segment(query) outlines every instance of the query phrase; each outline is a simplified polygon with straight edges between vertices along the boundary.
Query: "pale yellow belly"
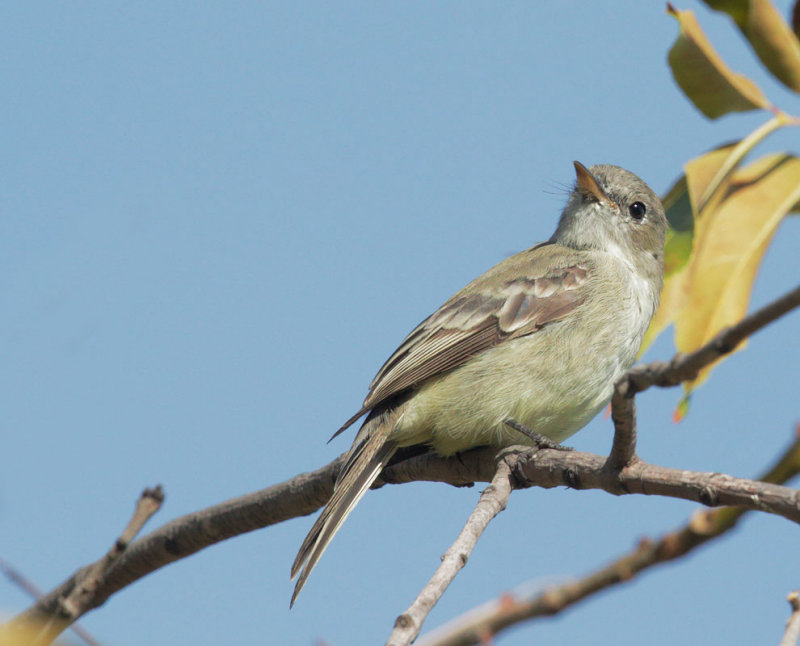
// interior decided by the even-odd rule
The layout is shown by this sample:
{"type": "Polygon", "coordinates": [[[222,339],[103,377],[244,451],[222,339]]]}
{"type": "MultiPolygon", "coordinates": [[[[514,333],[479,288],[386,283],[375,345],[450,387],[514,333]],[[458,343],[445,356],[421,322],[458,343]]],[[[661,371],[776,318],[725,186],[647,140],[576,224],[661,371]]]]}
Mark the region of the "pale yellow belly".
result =
{"type": "Polygon", "coordinates": [[[608,356],[608,340],[575,343],[575,334],[565,340],[557,325],[530,336],[511,341],[485,352],[448,374],[424,384],[406,404],[392,435],[402,445],[429,443],[437,452],[445,455],[482,445],[502,446],[532,443],[526,436],[503,423],[510,418],[560,443],[584,426],[610,401],[614,382],[629,368],[635,357],[635,349],[622,348],[608,356]]]}

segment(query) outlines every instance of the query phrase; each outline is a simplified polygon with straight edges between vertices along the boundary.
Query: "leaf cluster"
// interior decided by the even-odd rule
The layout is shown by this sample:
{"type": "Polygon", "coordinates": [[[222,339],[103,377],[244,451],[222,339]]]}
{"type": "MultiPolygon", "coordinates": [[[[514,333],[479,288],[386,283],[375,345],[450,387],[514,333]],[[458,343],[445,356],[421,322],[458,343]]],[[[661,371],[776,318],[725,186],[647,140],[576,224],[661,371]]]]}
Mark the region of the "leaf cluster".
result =
{"type": "MultiPolygon", "coordinates": [[[[734,142],[725,143],[685,163],[682,174],[662,199],[670,225],[665,248],[665,280],[661,305],[644,341],[643,351],[668,325],[674,325],[676,349],[686,353],[697,349],[746,314],[755,277],[768,246],[785,215],[797,210],[800,199],[800,158],[789,152],[770,152],[752,161],[750,154],[767,136],[783,128],[800,125],[800,120],[773,105],[754,81],[732,70],[716,52],[691,11],[681,11],[668,4],[668,13],[678,21],[679,33],[667,57],[675,82],[700,112],[711,120],[733,112],[763,111],[769,119],[751,133],[734,142]]],[[[769,73],[793,92],[800,93],[800,43],[796,30],[800,20],[796,18],[794,30],[769,0],[705,0],[708,7],[728,15],[769,73]]],[[[675,413],[678,420],[687,412],[690,393],[705,380],[714,366],[707,367],[695,380],[686,383],[684,396],[675,413]]],[[[800,16],[796,6],[794,16],[800,16]]]]}

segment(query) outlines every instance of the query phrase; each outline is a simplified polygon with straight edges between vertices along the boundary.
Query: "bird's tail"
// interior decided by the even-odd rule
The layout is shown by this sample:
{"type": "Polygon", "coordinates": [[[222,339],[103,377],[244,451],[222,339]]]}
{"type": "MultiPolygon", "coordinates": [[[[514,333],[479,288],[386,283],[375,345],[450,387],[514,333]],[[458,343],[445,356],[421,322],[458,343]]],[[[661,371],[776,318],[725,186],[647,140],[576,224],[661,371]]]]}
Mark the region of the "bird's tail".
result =
{"type": "Polygon", "coordinates": [[[308,577],[332,539],[353,509],[373,483],[389,460],[398,448],[396,442],[389,440],[388,437],[393,427],[393,415],[384,413],[368,419],[362,428],[338,477],[332,496],[301,545],[291,569],[292,580],[302,570],[295,586],[290,605],[292,605],[302,589],[308,577]]]}

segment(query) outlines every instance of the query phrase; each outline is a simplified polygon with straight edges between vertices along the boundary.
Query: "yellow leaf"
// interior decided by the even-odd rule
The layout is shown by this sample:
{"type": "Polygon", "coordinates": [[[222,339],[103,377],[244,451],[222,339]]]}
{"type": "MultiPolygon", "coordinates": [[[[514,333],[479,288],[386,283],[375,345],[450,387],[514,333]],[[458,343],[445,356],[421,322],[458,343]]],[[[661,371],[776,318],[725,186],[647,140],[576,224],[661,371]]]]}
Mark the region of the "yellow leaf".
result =
{"type": "Polygon", "coordinates": [[[778,111],[774,116],[753,131],[740,141],[724,145],[688,163],[686,168],[687,174],[691,181],[689,185],[691,199],[695,217],[702,217],[704,211],[715,209],[723,198],[728,187],[731,174],[738,169],[746,156],[769,135],[781,128],[794,122],[794,118],[785,113],[778,111]]]}
{"type": "Polygon", "coordinates": [[[746,77],[731,70],[717,54],[705,36],[691,11],[678,11],[668,4],[668,12],[679,21],[680,32],[668,55],[668,59],[674,78],[685,94],[703,114],[709,118],[714,119],[730,112],[767,108],[771,105],[759,88],[746,77]]]}
{"type": "Polygon", "coordinates": [[[62,620],[55,620],[51,622],[35,621],[25,621],[16,618],[0,625],[0,646],[30,646],[34,644],[51,644],[66,627],[66,623],[62,620]]]}
{"type": "Polygon", "coordinates": [[[748,40],[761,61],[779,81],[796,92],[800,92],[800,41],[770,0],[704,0],[707,5],[716,10],[728,13],[748,40]]]}
{"type": "Polygon", "coordinates": [[[688,274],[681,271],[690,260],[693,247],[695,217],[699,210],[698,202],[719,170],[726,161],[738,142],[731,142],[688,162],[685,167],[686,174],[677,180],[662,199],[669,226],[667,230],[664,253],[664,272],[665,280],[661,295],[660,306],[644,337],[640,352],[640,357],[659,334],[665,330],[675,319],[685,304],[688,291],[688,274]]]}
{"type": "MultiPolygon", "coordinates": [[[[733,174],[728,194],[720,205],[696,222],[693,257],[687,268],[689,285],[688,300],[675,320],[677,350],[689,353],[706,343],[723,328],[740,320],[746,313],[753,282],[763,255],[781,220],[800,198],[800,159],[783,153],[766,156],[733,174]]],[[[686,385],[687,393],[704,381],[710,371],[710,367],[703,371],[695,382],[686,385]]]]}
{"type": "Polygon", "coordinates": [[[702,206],[701,201],[712,181],[738,142],[731,142],[708,152],[686,163],[684,169],[686,174],[689,197],[695,217],[699,216],[702,206]]]}

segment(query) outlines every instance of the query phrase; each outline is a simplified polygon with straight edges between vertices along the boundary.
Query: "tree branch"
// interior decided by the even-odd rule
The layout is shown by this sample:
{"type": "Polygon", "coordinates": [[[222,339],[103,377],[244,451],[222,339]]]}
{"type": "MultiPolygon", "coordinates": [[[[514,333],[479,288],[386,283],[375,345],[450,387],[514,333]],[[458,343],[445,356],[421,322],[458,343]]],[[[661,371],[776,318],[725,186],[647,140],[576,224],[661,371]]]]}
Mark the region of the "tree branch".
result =
{"type": "MultiPolygon", "coordinates": [[[[717,474],[696,473],[658,467],[639,461],[635,454],[635,423],[632,406],[621,400],[654,385],[663,386],[674,385],[692,377],[698,370],[733,349],[740,341],[800,304],[799,287],[724,331],[703,348],[685,356],[679,355],[667,364],[656,363],[634,369],[618,383],[615,447],[609,460],[592,454],[547,450],[519,453],[514,473],[525,486],[597,488],[616,494],[639,493],[662,495],[697,501],[710,506],[733,504],[778,514],[797,522],[800,517],[795,491],[717,474]]],[[[86,612],[100,606],[113,594],[153,571],[220,541],[296,517],[312,513],[328,501],[344,455],[314,472],[302,474],[267,489],[233,499],[176,519],[136,541],[111,565],[89,601],[64,627],[86,612]]],[[[495,472],[495,452],[489,449],[477,449],[453,458],[440,458],[433,455],[419,456],[387,468],[377,484],[422,481],[446,482],[458,486],[491,480],[495,472]]],[[[92,566],[85,566],[12,621],[43,623],[60,612],[60,599],[68,598],[77,583],[85,579],[92,566]]]]}
{"type": "MultiPolygon", "coordinates": [[[[53,642],[61,632],[71,625],[75,629],[74,623],[91,605],[98,589],[102,586],[109,571],[125,552],[129,544],[141,530],[145,523],[159,510],[164,499],[163,489],[159,485],[153,489],[145,489],[139,497],[135,510],[124,531],[116,540],[108,552],[98,561],[82,570],[73,578],[72,585],[68,592],[55,598],[52,610],[46,614],[28,615],[24,614],[0,627],[0,643],[29,644],[36,646],[44,646],[53,642]]],[[[43,598],[32,584],[26,588],[38,598],[35,608],[43,598]]]]}
{"type": "Polygon", "coordinates": [[[386,646],[408,646],[416,639],[426,618],[460,570],[464,567],[478,540],[492,519],[505,509],[512,489],[511,470],[505,460],[501,459],[497,461],[497,469],[490,485],[482,493],[476,506],[456,540],[443,556],[440,566],[409,608],[397,618],[386,646]]]}
{"type": "MultiPolygon", "coordinates": [[[[733,529],[749,511],[740,507],[723,507],[711,510],[697,510],[682,528],[666,533],[657,539],[644,539],[631,551],[598,570],[575,581],[547,587],[531,597],[517,598],[510,594],[504,594],[500,599],[487,602],[423,636],[418,646],[464,646],[487,643],[490,638],[515,625],[536,618],[555,615],[603,590],[629,581],[636,575],[657,565],[679,559],[695,549],[733,529]]],[[[800,426],[797,427],[794,440],[771,468],[760,477],[761,481],[778,484],[786,481],[800,473],[800,426]]]]}
{"type": "Polygon", "coordinates": [[[616,385],[611,404],[611,415],[615,430],[613,438],[612,448],[605,465],[609,470],[617,471],[637,460],[636,453],[637,426],[636,421],[636,410],[634,396],[625,394],[619,384],[624,383],[625,378],[616,385]]]}
{"type": "Polygon", "coordinates": [[[700,370],[732,351],[745,339],[800,305],[800,285],[781,297],[744,318],[736,324],[721,331],[704,346],[688,354],[677,354],[670,362],[657,362],[636,366],[618,383],[618,391],[629,397],[652,386],[671,387],[696,378],[700,370]]]}
{"type": "MultiPolygon", "coordinates": [[[[84,613],[103,604],[109,596],[147,574],[212,544],[239,534],[313,512],[327,500],[343,457],[339,456],[334,462],[314,472],[300,475],[280,484],[174,520],[131,544],[127,551],[114,563],[96,590],[90,604],[82,609],[84,613]]],[[[694,472],[655,466],[639,461],[619,471],[605,469],[605,457],[588,453],[516,447],[507,457],[517,481],[514,486],[567,486],[580,489],[602,489],[615,494],[640,493],[673,497],[700,502],[709,506],[735,505],[776,514],[800,523],[800,507],[796,490],[719,474],[694,472]]],[[[478,481],[489,481],[495,472],[495,452],[491,449],[478,449],[455,457],[443,458],[430,454],[404,461],[386,469],[378,486],[389,482],[398,484],[413,481],[437,481],[462,486],[478,481]]],[[[58,614],[60,598],[67,596],[92,566],[81,569],[11,622],[38,623],[58,614]]]]}
{"type": "Polygon", "coordinates": [[[631,494],[659,495],[694,501],[710,507],[733,505],[780,515],[796,523],[800,522],[800,492],[791,488],[715,473],[695,472],[658,466],[638,460],[617,472],[605,468],[605,459],[598,455],[576,452],[568,453],[546,449],[536,453],[527,449],[520,452],[514,472],[520,482],[547,488],[565,486],[577,489],[601,489],[616,495],[631,494]]]}
{"type": "MultiPolygon", "coordinates": [[[[150,572],[224,539],[312,512],[322,505],[329,496],[341,461],[341,457],[316,472],[301,475],[263,491],[247,495],[177,519],[134,542],[110,569],[84,612],[102,605],[109,596],[150,572]]],[[[655,466],[639,461],[617,472],[605,468],[605,457],[587,453],[517,447],[512,468],[520,486],[567,486],[580,489],[597,488],[616,494],[640,493],[673,497],[696,501],[710,506],[735,505],[781,515],[796,522],[800,522],[800,507],[795,490],[719,474],[694,472],[655,466]]],[[[490,449],[479,449],[457,457],[443,458],[425,455],[395,465],[384,471],[383,482],[402,483],[414,480],[444,482],[462,486],[478,480],[488,481],[494,472],[495,452],[490,449]]],[[[41,622],[58,613],[59,599],[69,594],[92,566],[83,568],[12,621],[41,622]]]]}
{"type": "Polygon", "coordinates": [[[722,330],[705,345],[689,354],[678,354],[669,362],[655,362],[636,366],[617,382],[611,404],[611,409],[615,432],[612,448],[607,463],[609,469],[618,470],[636,461],[636,417],[634,396],[652,386],[671,387],[696,378],[700,370],[732,351],[745,339],[800,305],[800,285],[781,297],[746,317],[736,324],[722,330]]]}
{"type": "Polygon", "coordinates": [[[796,590],[787,596],[787,600],[792,608],[792,612],[786,626],[784,635],[779,646],[797,646],[800,635],[800,596],[796,590]]]}
{"type": "MultiPolygon", "coordinates": [[[[43,595],[37,586],[9,563],[0,558],[0,569],[11,582],[15,584],[26,593],[36,601],[43,595]]],[[[89,646],[100,646],[99,642],[85,629],[79,623],[73,623],[69,628],[89,646]]],[[[11,640],[4,640],[3,635],[0,635],[0,644],[4,644],[11,640]]]]}
{"type": "MultiPolygon", "coordinates": [[[[76,617],[102,605],[110,596],[139,579],[167,565],[223,540],[293,518],[313,513],[327,502],[333,490],[333,486],[346,454],[342,454],[329,464],[315,471],[298,475],[286,481],[263,490],[232,499],[211,507],[177,518],[131,544],[107,572],[103,580],[97,587],[91,601],[76,617]]],[[[491,452],[476,451],[462,454],[461,459],[442,460],[433,456],[424,455],[388,468],[379,480],[376,487],[388,482],[399,484],[419,480],[446,482],[458,486],[470,485],[476,480],[489,480],[494,470],[491,452]]],[[[40,624],[59,614],[59,600],[69,595],[79,581],[84,580],[95,563],[81,568],[56,588],[44,595],[31,607],[10,621],[20,626],[40,624]]]]}
{"type": "MultiPolygon", "coordinates": [[[[344,456],[340,457],[317,471],[301,474],[281,484],[253,493],[242,496],[176,519],[134,542],[108,571],[104,580],[97,588],[90,604],[82,609],[84,613],[103,604],[111,595],[146,575],[170,563],[188,556],[204,548],[228,538],[292,518],[312,513],[326,502],[331,494],[334,482],[344,456]]],[[[69,595],[78,581],[86,577],[93,565],[82,567],[59,586],[43,596],[31,607],[11,621],[36,624],[58,613],[60,599],[69,595]]]]}
{"type": "Polygon", "coordinates": [[[153,489],[145,489],[138,500],[134,513],[125,529],[105,556],[90,566],[84,577],[78,580],[75,585],[67,596],[59,598],[59,614],[71,622],[85,613],[92,604],[94,596],[112,567],[120,558],[147,521],[160,509],[164,499],[164,494],[160,485],[153,489]]]}

